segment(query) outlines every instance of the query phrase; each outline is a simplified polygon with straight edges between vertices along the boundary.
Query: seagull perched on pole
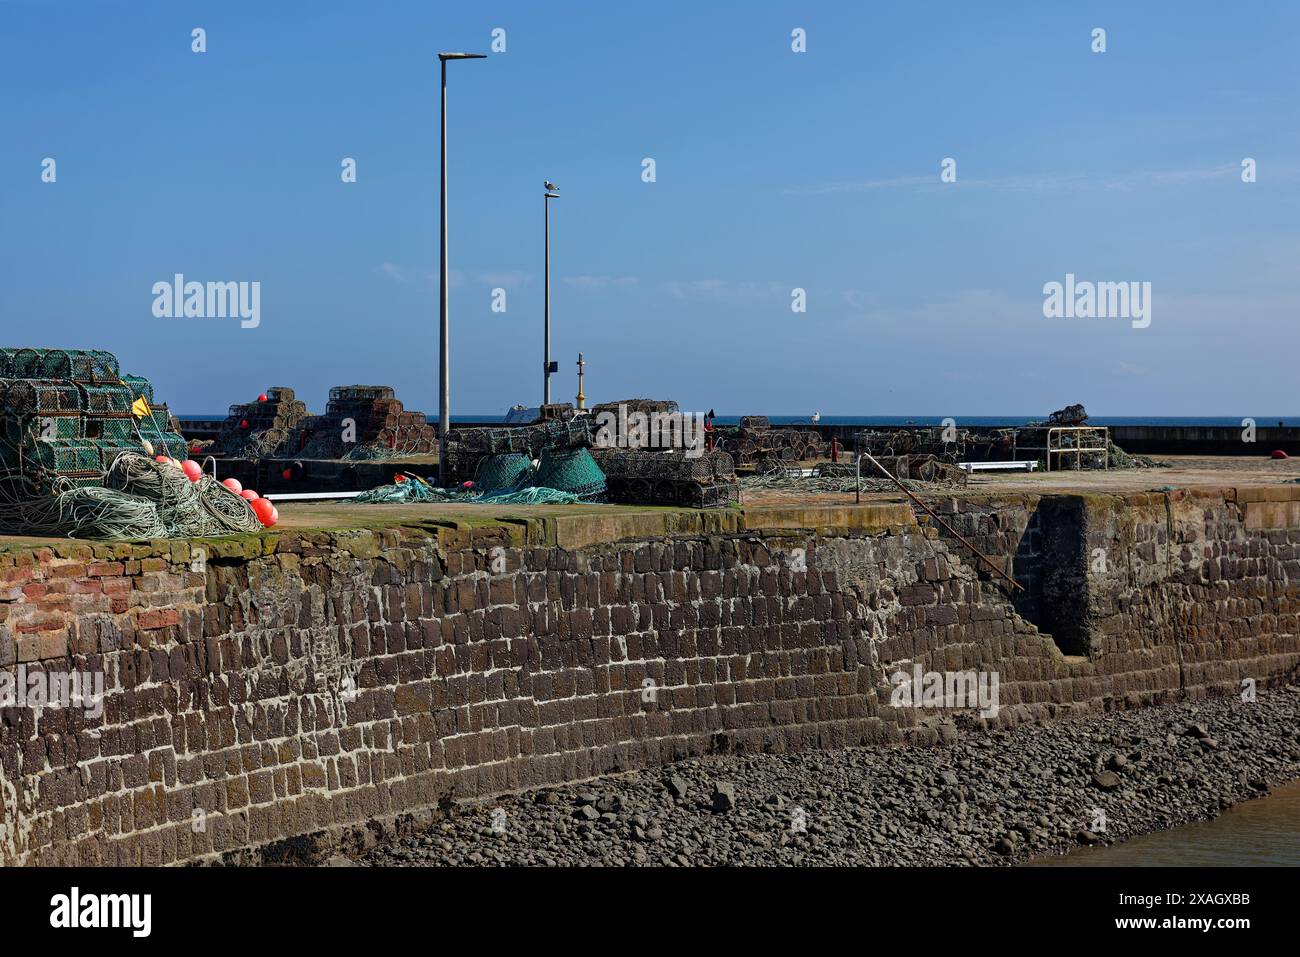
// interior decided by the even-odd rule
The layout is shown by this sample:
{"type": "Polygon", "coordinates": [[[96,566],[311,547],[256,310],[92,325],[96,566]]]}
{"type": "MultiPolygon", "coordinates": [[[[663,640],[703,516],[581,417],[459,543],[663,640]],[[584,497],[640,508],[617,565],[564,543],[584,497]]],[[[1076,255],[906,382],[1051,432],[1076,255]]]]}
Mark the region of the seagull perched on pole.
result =
{"type": "Polygon", "coordinates": [[[544,181],[544,187],[547,191],[554,192],[558,192],[559,188],[550,182],[548,181],[544,181]]]}

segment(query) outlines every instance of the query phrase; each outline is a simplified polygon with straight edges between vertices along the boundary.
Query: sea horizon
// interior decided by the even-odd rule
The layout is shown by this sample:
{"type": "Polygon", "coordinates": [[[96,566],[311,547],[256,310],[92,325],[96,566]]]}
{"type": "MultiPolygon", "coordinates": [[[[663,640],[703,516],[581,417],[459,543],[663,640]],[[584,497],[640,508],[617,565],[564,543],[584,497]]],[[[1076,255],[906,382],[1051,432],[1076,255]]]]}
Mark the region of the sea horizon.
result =
{"type": "MultiPolygon", "coordinates": [[[[828,425],[939,426],[951,417],[959,427],[1016,427],[1044,421],[1046,416],[1007,415],[985,416],[873,415],[821,415],[817,424],[828,425]]],[[[1208,416],[1161,416],[1157,415],[1115,416],[1094,415],[1088,418],[1088,424],[1115,426],[1241,427],[1245,418],[1252,418],[1257,427],[1300,427],[1300,415],[1208,416]]],[[[506,415],[499,413],[457,413],[450,416],[452,423],[496,423],[505,421],[506,415]]],[[[814,424],[811,415],[782,415],[768,414],[769,424],[785,426],[814,424]]],[[[228,413],[200,414],[177,414],[179,421],[211,421],[229,418],[228,413]]],[[[717,414],[715,422],[720,425],[738,425],[742,416],[737,414],[717,414]]],[[[430,412],[430,422],[437,418],[430,412]]],[[[747,413],[747,415],[760,415],[764,413],[747,413]]]]}

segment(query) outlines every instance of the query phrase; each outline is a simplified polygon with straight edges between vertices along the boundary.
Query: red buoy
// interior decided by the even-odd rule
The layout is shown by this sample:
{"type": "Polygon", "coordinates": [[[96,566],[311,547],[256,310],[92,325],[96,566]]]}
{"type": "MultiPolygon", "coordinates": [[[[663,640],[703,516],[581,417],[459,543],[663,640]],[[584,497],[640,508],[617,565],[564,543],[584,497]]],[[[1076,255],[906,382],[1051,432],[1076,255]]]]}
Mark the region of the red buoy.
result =
{"type": "Polygon", "coordinates": [[[263,498],[259,498],[252,502],[251,507],[258,519],[264,527],[269,527],[275,524],[278,518],[278,514],[275,509],[274,505],[268,500],[263,498]]]}

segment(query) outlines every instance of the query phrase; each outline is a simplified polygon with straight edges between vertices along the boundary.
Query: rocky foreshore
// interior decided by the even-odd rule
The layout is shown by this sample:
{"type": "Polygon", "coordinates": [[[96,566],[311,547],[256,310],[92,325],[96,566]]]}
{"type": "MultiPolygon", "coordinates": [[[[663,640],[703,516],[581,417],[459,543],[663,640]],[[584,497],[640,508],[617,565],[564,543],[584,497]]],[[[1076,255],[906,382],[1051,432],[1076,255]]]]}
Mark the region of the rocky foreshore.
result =
{"type": "Polygon", "coordinates": [[[1082,844],[1105,844],[1215,816],[1226,808],[1300,776],[1300,688],[1261,692],[1252,703],[1234,696],[998,732],[965,731],[944,747],[861,748],[788,754],[723,755],[478,803],[448,805],[425,832],[372,847],[359,863],[402,866],[473,865],[821,865],[842,866],[1008,864],[1066,852],[1082,844]]]}

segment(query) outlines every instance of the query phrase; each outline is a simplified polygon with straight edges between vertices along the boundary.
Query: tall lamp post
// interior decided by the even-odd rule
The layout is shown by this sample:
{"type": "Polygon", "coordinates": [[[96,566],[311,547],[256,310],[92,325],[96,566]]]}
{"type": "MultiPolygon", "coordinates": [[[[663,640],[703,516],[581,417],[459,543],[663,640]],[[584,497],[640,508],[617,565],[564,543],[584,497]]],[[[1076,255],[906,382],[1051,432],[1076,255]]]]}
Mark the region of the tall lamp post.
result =
{"type": "Polygon", "coordinates": [[[450,426],[449,357],[449,322],[447,281],[448,277],[448,258],[447,243],[448,227],[447,204],[447,61],[452,60],[487,58],[482,54],[452,53],[439,53],[438,57],[441,65],[441,156],[440,225],[440,349],[439,443],[438,483],[445,488],[446,481],[447,438],[450,426]]]}
{"type": "Polygon", "coordinates": [[[558,370],[558,363],[552,363],[550,356],[550,311],[549,278],[549,199],[559,198],[559,188],[548,181],[544,181],[545,266],[544,273],[544,390],[543,403],[549,405],[551,401],[550,375],[558,370]]]}

